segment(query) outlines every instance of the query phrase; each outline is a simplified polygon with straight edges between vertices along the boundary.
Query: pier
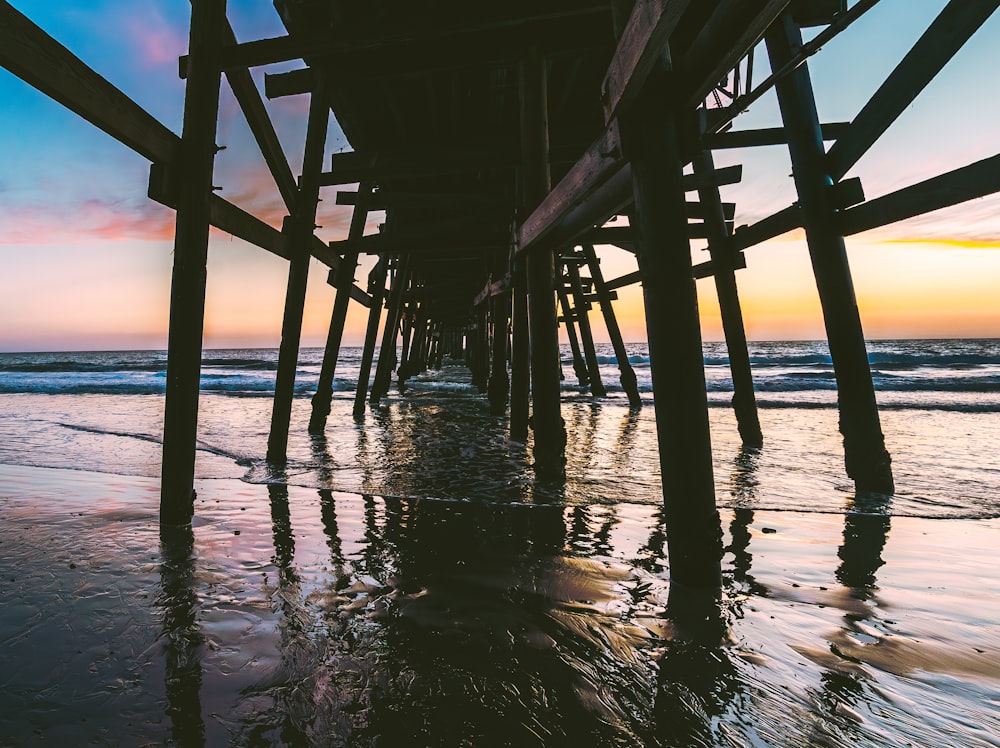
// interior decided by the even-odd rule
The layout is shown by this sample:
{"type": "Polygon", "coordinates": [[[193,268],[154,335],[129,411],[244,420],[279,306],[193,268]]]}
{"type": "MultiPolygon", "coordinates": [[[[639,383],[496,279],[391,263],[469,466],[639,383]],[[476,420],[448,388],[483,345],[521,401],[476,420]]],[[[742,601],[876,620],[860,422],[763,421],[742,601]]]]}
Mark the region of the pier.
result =
{"type": "Polygon", "coordinates": [[[280,351],[266,459],[276,467],[285,464],[309,263],[317,259],[329,268],[333,310],[309,431],[323,434],[349,304],[368,307],[369,319],[353,416],[360,421],[397,385],[450,357],[465,359],[491,413],[509,420],[510,440],[531,443],[536,479],[557,482],[564,476],[567,439],[561,408],[560,324],[573,348],[573,377],[596,398],[609,396],[599,373],[591,323],[599,309],[619,362],[621,389],[634,409],[643,406],[614,309],[617,290],[641,282],[651,365],[671,583],[708,592],[720,587],[721,527],[716,504],[696,280],[711,277],[717,290],[734,386],[733,406],[742,442],[750,450],[767,442],[758,417],[737,281],[751,249],[792,230],[804,230],[835,371],[846,473],[860,493],[890,494],[894,487],[844,238],[1000,191],[1000,154],[869,199],[852,169],[1000,4],[1000,0],[951,0],[849,123],[820,120],[808,61],[878,4],[878,0],[607,0],[410,4],[277,0],[285,36],[237,41],[227,19],[225,0],[192,0],[189,51],[178,63],[186,85],[182,133],[174,133],[9,4],[0,1],[0,65],[150,161],[148,198],[176,210],[159,521],[166,527],[191,523],[210,227],[216,227],[289,262],[280,351]],[[224,77],[233,91],[288,213],[282,227],[273,226],[218,195],[214,178],[220,87],[224,77]],[[741,166],[716,167],[714,152],[767,146],[787,146],[796,199],[772,215],[745,226],[719,190],[746,177],[741,166]],[[308,95],[301,174],[294,174],[268,114],[266,99],[308,95]],[[314,234],[319,200],[354,207],[346,238],[326,243],[314,234]],[[776,95],[782,124],[765,130],[740,127],[740,117],[752,103],[776,95]],[[596,248],[607,244],[636,254],[638,272],[605,279],[596,248]],[[331,154],[324,137],[333,116],[354,150],[331,154]],[[249,70],[292,61],[302,64],[290,72],[268,74],[261,93],[249,70]],[[366,219],[374,211],[386,211],[379,232],[365,234],[366,219]],[[360,257],[378,258],[368,278],[355,279],[360,257]],[[767,58],[770,73],[760,81],[753,61],[767,58]],[[695,262],[691,250],[704,248],[709,259],[695,262]]]}

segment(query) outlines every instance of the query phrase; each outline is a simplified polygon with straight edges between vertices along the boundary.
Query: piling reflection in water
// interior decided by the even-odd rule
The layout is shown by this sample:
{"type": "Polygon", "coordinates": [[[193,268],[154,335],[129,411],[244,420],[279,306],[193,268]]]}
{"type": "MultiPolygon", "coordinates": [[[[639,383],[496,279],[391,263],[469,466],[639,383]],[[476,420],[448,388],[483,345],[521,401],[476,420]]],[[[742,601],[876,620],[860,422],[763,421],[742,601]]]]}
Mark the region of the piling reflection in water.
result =
{"type": "Polygon", "coordinates": [[[160,527],[161,553],[161,592],[157,601],[162,610],[162,637],[166,678],[167,714],[171,723],[171,736],[175,744],[181,746],[200,746],[205,744],[205,726],[203,720],[200,693],[202,685],[202,651],[204,640],[196,619],[197,599],[194,576],[194,537],[190,526],[174,526],[164,525],[160,527]]]}

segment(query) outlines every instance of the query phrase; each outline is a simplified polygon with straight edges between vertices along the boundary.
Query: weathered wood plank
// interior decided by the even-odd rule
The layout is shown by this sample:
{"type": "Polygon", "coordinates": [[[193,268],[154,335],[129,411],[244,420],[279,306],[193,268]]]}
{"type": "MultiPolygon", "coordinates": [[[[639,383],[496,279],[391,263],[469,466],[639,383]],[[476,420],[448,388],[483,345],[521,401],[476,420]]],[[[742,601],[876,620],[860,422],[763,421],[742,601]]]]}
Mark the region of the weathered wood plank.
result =
{"type": "Polygon", "coordinates": [[[643,84],[658,62],[662,61],[668,40],[691,0],[638,0],[635,4],[624,29],[602,85],[602,95],[605,105],[605,118],[608,123],[616,118],[620,110],[629,106],[635,99],[643,84]]]}
{"type": "Polygon", "coordinates": [[[995,193],[1000,191],[1000,154],[966,166],[869,201],[840,213],[840,228],[845,235],[851,235],[995,193]]]}
{"type": "Polygon", "coordinates": [[[269,100],[286,96],[310,93],[315,85],[315,74],[312,68],[303,68],[283,73],[265,73],[264,79],[265,95],[269,100]]]}
{"type": "Polygon", "coordinates": [[[828,170],[834,181],[839,180],[859,160],[974,33],[993,13],[1000,4],[1000,0],[951,0],[853,120],[850,130],[829,149],[826,159],[828,170]]]}
{"type": "MultiPolygon", "coordinates": [[[[524,251],[541,242],[571,210],[579,206],[601,186],[623,169],[619,127],[616,119],[589,148],[556,186],[524,221],[519,228],[518,251],[524,251]]],[[[627,190],[630,183],[630,178],[623,189],[627,190]]]]}
{"type": "Polygon", "coordinates": [[[371,153],[359,151],[331,154],[331,171],[321,175],[321,185],[353,184],[361,181],[371,181],[375,183],[390,179],[422,178],[480,171],[513,168],[518,164],[517,156],[495,149],[483,150],[456,149],[447,151],[441,150],[432,154],[416,156],[411,152],[401,153],[371,153]]]}
{"type": "Polygon", "coordinates": [[[740,251],[756,245],[802,226],[802,218],[800,208],[796,203],[749,226],[745,225],[738,227],[732,238],[732,246],[735,251],[740,251]]]}
{"type": "MultiPolygon", "coordinates": [[[[702,143],[705,148],[713,150],[777,145],[787,145],[787,137],[783,127],[749,130],[737,130],[703,136],[702,143]]],[[[850,127],[850,123],[840,122],[821,125],[823,139],[829,141],[836,140],[846,134],[850,127]]]]}

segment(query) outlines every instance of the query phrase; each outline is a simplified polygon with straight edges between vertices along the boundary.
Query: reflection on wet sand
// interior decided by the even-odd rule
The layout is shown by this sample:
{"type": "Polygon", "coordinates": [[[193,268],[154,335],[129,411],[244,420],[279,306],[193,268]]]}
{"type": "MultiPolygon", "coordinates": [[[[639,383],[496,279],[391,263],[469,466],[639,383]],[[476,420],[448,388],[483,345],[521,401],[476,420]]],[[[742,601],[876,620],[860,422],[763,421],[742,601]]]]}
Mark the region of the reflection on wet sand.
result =
{"type": "Polygon", "coordinates": [[[194,536],[190,526],[165,526],[160,527],[161,553],[161,591],[157,603],[162,609],[162,638],[166,677],[167,715],[170,719],[172,740],[179,746],[199,746],[205,743],[205,732],[200,695],[202,684],[202,652],[204,640],[195,616],[198,601],[195,590],[194,571],[194,536]]]}

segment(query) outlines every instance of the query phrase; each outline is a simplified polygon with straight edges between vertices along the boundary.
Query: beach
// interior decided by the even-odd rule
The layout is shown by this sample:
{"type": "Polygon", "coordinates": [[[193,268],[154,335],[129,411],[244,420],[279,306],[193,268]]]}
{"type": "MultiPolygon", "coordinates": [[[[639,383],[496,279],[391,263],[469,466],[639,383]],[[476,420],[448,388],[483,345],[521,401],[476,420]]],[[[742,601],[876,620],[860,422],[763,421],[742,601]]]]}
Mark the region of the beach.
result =
{"type": "MultiPolygon", "coordinates": [[[[724,358],[707,346],[716,488],[725,538],[721,598],[671,609],[652,407],[631,412],[621,391],[596,400],[567,380],[563,408],[569,439],[566,483],[538,482],[530,466],[530,445],[511,443],[458,362],[422,376],[367,415],[363,428],[350,418],[352,358],[339,374],[326,438],[310,439],[305,432],[315,352],[301,360],[287,468],[278,471],[262,462],[269,409],[267,381],[274,352],[206,354],[195,519],[191,529],[160,533],[158,522],[159,359],[152,353],[86,355],[0,354],[0,643],[0,744],[197,745],[1000,746],[1000,462],[1000,343],[911,342],[871,346],[897,489],[893,496],[857,496],[844,472],[829,365],[817,344],[762,344],[755,349],[764,448],[742,450],[727,399],[724,358]]],[[[614,385],[613,362],[605,350],[604,382],[614,385]]],[[[635,355],[641,384],[649,367],[635,355]]]]}

